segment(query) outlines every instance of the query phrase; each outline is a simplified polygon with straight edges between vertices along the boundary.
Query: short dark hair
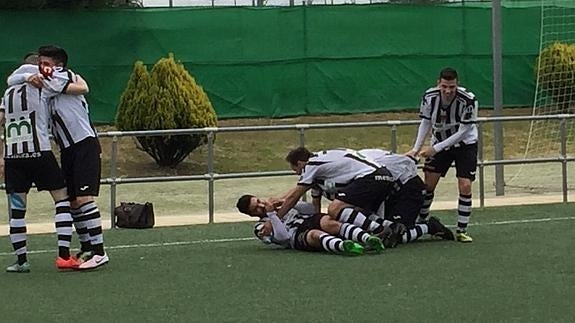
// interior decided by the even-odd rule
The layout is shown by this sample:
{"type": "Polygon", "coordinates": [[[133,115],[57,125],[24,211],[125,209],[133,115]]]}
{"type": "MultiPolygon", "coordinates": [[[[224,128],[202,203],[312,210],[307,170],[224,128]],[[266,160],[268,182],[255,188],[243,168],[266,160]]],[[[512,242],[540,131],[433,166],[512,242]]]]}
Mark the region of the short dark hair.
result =
{"type": "Polygon", "coordinates": [[[23,61],[24,64],[28,64],[37,65],[39,60],[38,54],[34,52],[29,52],[24,56],[23,61]]]}
{"type": "Polygon", "coordinates": [[[307,148],[303,147],[299,147],[290,151],[285,158],[286,161],[291,165],[296,165],[298,161],[302,161],[307,162],[312,155],[313,155],[307,148]]]}
{"type": "Polygon", "coordinates": [[[440,81],[442,79],[449,81],[458,79],[458,74],[456,70],[452,68],[448,67],[446,68],[445,68],[440,71],[439,77],[440,81]]]}
{"type": "Polygon", "coordinates": [[[64,49],[57,46],[51,45],[47,45],[45,46],[41,46],[38,50],[38,54],[41,56],[45,56],[51,58],[58,64],[62,64],[63,67],[66,67],[68,60],[68,55],[64,49]]]}
{"type": "Polygon", "coordinates": [[[239,212],[249,215],[251,215],[250,212],[249,208],[251,201],[252,198],[255,197],[255,196],[247,194],[242,196],[238,199],[238,200],[236,204],[237,210],[238,208],[239,212]]]}

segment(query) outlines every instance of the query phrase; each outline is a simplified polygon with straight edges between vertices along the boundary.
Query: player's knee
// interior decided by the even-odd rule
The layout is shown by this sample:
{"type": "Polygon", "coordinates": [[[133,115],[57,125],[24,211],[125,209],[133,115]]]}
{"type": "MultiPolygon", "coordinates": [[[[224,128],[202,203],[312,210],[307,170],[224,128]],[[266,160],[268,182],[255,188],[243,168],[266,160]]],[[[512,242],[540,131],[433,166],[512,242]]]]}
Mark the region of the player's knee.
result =
{"type": "Polygon", "coordinates": [[[322,231],[314,229],[313,229],[309,231],[306,237],[306,241],[309,246],[316,247],[321,247],[320,237],[322,233],[322,231]]]}
{"type": "Polygon", "coordinates": [[[472,183],[470,179],[464,178],[459,178],[458,181],[459,192],[462,194],[471,194],[472,188],[472,183]]]}
{"type": "Polygon", "coordinates": [[[325,216],[321,218],[320,223],[321,229],[326,232],[330,234],[335,235],[339,234],[340,226],[341,228],[341,223],[328,216],[325,216]]]}
{"type": "Polygon", "coordinates": [[[328,205],[328,209],[327,210],[330,217],[337,220],[338,216],[340,212],[346,205],[344,202],[338,200],[334,200],[328,205]]]}

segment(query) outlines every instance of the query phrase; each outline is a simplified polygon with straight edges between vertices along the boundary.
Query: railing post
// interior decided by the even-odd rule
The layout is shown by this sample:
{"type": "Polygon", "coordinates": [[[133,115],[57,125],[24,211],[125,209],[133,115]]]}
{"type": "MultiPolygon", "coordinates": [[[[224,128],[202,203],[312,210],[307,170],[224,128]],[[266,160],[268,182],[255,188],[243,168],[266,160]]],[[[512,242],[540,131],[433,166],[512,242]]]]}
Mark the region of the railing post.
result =
{"type": "Polygon", "coordinates": [[[111,181],[110,186],[110,202],[111,224],[111,228],[115,228],[115,215],[114,211],[116,203],[116,186],[117,166],[118,138],[115,134],[112,138],[112,146],[110,168],[110,177],[111,181]]]}
{"type": "Polygon", "coordinates": [[[562,170],[562,183],[563,199],[563,203],[568,203],[568,193],[567,170],[567,161],[566,142],[567,138],[566,133],[566,119],[562,117],[560,124],[560,132],[561,148],[560,152],[562,161],[561,160],[562,170]]]}
{"type": "Polygon", "coordinates": [[[480,121],[478,124],[478,153],[479,175],[479,192],[480,208],[484,209],[485,205],[485,187],[484,168],[483,161],[484,163],[483,148],[483,126],[480,121]]]}
{"type": "Polygon", "coordinates": [[[305,129],[306,128],[302,127],[298,129],[299,137],[299,147],[305,147],[305,129]]]}
{"type": "Polygon", "coordinates": [[[208,174],[209,178],[208,183],[208,202],[209,220],[209,224],[214,223],[214,172],[213,174],[214,168],[214,132],[210,131],[207,136],[208,140],[208,174]]]}
{"type": "Polygon", "coordinates": [[[391,129],[391,144],[390,142],[391,148],[391,152],[396,153],[397,151],[397,126],[394,124],[391,129]]]}

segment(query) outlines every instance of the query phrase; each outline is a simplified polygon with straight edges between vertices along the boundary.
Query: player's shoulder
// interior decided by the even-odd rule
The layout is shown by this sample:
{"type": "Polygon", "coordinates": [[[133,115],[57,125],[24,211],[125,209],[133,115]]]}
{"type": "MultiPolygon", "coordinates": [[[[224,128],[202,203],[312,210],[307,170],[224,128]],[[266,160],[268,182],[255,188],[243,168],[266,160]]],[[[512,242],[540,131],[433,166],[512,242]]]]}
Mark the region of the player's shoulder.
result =
{"type": "Polygon", "coordinates": [[[427,97],[440,95],[440,91],[439,87],[436,86],[428,88],[425,92],[424,91],[423,97],[427,97]]]}
{"type": "Polygon", "coordinates": [[[461,86],[457,88],[457,93],[459,97],[467,101],[475,101],[476,99],[476,97],[474,93],[468,90],[464,87],[461,87],[461,86]]]}

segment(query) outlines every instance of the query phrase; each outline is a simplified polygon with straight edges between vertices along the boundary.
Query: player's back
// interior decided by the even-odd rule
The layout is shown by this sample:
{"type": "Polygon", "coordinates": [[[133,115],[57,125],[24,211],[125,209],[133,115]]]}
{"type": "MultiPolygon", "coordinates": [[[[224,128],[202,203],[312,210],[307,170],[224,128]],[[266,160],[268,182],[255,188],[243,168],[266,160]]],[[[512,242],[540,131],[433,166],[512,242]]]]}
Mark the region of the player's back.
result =
{"type": "Polygon", "coordinates": [[[349,149],[335,149],[317,152],[309,159],[303,170],[298,184],[309,185],[322,185],[326,181],[334,182],[334,185],[341,186],[346,185],[355,179],[372,173],[382,166],[378,163],[357,153],[357,151],[349,149]]]}
{"type": "MultiPolygon", "coordinates": [[[[50,103],[51,115],[54,135],[61,148],[66,148],[73,144],[77,143],[88,137],[97,137],[96,132],[90,120],[88,103],[83,95],[60,94],[51,99],[50,103]]],[[[76,82],[76,74],[68,69],[63,69],[53,72],[59,74],[58,77],[67,78],[72,82],[76,82]]]]}
{"type": "MultiPolygon", "coordinates": [[[[5,139],[6,157],[26,157],[33,153],[43,151],[50,151],[51,147],[49,137],[49,113],[46,107],[43,103],[40,90],[25,82],[10,86],[5,92],[2,99],[6,121],[5,126],[5,139]]],[[[33,65],[28,65],[30,68],[30,73],[34,73],[33,67],[37,73],[38,69],[33,65]]],[[[22,71],[26,71],[26,66],[22,71]]]]}
{"type": "Polygon", "coordinates": [[[417,168],[415,160],[407,156],[380,149],[363,149],[358,151],[361,154],[381,164],[387,168],[395,180],[399,180],[403,183],[416,176],[417,176],[417,168]]]}

